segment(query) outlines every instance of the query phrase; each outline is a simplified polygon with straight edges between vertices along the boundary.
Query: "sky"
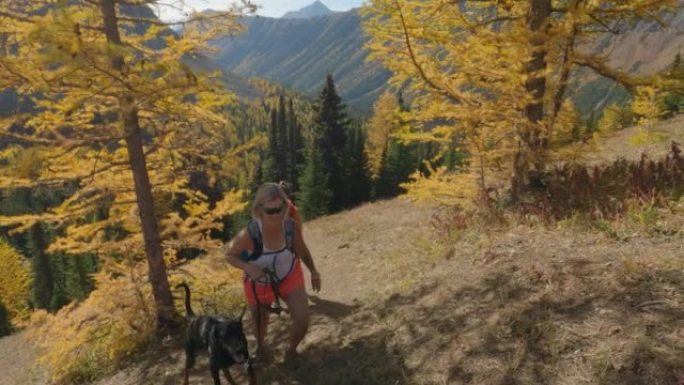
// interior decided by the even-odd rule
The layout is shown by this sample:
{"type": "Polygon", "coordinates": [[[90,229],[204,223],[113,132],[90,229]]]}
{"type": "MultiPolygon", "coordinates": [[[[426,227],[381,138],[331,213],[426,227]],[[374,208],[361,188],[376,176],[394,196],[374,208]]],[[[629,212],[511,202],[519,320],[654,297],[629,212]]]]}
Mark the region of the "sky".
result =
{"type": "MultiPolygon", "coordinates": [[[[286,12],[300,9],[314,2],[316,0],[253,0],[253,3],[261,6],[257,14],[270,17],[280,17],[286,12]]],[[[185,0],[185,4],[191,9],[200,10],[211,8],[212,9],[226,9],[234,1],[228,0],[185,0]]],[[[355,7],[358,7],[365,1],[361,0],[319,0],[333,11],[345,11],[355,7]]],[[[179,18],[180,12],[171,10],[169,7],[161,7],[162,12],[161,18],[165,20],[175,20],[179,18]]],[[[161,3],[173,3],[168,0],[161,3]]]]}

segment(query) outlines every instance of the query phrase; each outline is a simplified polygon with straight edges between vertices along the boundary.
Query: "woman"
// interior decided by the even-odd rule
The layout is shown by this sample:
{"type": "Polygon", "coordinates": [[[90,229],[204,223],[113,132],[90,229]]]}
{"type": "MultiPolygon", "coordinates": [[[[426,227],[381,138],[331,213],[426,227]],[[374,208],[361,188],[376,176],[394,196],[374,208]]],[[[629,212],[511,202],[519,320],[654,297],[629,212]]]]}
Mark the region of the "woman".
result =
{"type": "Polygon", "coordinates": [[[246,255],[252,256],[258,247],[248,229],[243,229],[234,240],[226,254],[226,258],[229,263],[245,272],[244,291],[252,313],[257,341],[257,360],[268,361],[267,347],[265,343],[269,319],[268,309],[278,295],[286,302],[292,321],[289,344],[286,353],[286,359],[292,358],[297,355],[297,347],[306,334],[309,323],[309,305],[300,261],[304,262],[311,273],[311,286],[316,291],[320,290],[321,280],[302,237],[301,222],[290,219],[288,215],[289,200],[281,186],[274,183],[266,183],[258,188],[252,207],[253,220],[258,227],[261,237],[261,253],[254,259],[240,257],[246,255]],[[294,227],[292,249],[288,248],[288,242],[286,238],[287,221],[294,227]]]}

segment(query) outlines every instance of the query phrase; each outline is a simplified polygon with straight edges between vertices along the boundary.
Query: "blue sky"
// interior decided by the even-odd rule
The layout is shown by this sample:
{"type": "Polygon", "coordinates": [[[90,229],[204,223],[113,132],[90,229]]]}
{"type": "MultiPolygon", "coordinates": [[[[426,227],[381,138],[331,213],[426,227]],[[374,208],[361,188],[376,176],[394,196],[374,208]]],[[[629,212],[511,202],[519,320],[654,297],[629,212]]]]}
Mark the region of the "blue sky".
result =
{"type": "MultiPolygon", "coordinates": [[[[257,13],[264,16],[275,17],[279,17],[288,11],[297,10],[314,2],[316,0],[253,0],[254,3],[262,6],[257,13]]],[[[187,7],[197,10],[201,10],[209,8],[216,9],[226,9],[233,1],[227,0],[184,0],[187,7]]],[[[336,11],[345,11],[355,7],[359,7],[365,0],[320,0],[329,8],[336,11]]],[[[162,7],[162,19],[174,19],[178,17],[179,13],[172,11],[166,7],[162,7]]]]}

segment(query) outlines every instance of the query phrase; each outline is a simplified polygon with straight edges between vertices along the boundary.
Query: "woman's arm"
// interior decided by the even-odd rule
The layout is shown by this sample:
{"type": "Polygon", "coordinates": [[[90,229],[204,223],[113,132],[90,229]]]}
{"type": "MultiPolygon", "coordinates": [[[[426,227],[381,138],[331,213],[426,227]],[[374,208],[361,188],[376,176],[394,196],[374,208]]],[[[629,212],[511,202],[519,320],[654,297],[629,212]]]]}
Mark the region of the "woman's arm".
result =
{"type": "Polygon", "coordinates": [[[264,273],[263,271],[256,266],[242,260],[241,255],[243,251],[249,251],[253,249],[252,241],[248,234],[247,230],[243,229],[233,240],[225,254],[226,261],[233,266],[246,272],[251,278],[256,279],[261,277],[264,273]]]}
{"type": "Polygon", "coordinates": [[[320,290],[321,284],[321,280],[320,275],[316,269],[310,252],[304,240],[301,222],[295,221],[295,232],[294,243],[295,253],[307,267],[311,273],[311,281],[312,287],[316,292],[320,290]]]}

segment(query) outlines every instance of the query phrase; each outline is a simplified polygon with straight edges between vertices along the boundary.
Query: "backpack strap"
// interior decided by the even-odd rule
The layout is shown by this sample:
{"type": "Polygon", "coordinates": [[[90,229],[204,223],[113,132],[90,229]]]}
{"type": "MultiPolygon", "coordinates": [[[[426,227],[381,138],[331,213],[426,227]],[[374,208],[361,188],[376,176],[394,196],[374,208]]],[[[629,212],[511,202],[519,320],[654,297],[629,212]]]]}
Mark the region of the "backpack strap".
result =
{"type": "MultiPolygon", "coordinates": [[[[247,227],[248,233],[253,243],[254,249],[252,253],[247,257],[247,261],[257,260],[263,252],[263,241],[262,234],[257,221],[253,219],[249,221],[247,227]]],[[[286,247],[289,250],[294,254],[294,244],[295,222],[292,218],[285,218],[284,224],[286,247]]]]}
{"type": "Polygon", "coordinates": [[[247,260],[249,261],[258,259],[261,255],[263,251],[263,241],[261,231],[258,222],[253,219],[249,221],[247,227],[248,233],[253,243],[254,249],[251,255],[248,256],[247,260]]]}
{"type": "Polygon", "coordinates": [[[294,254],[294,241],[295,223],[294,219],[287,217],[284,222],[286,247],[294,254]]]}

